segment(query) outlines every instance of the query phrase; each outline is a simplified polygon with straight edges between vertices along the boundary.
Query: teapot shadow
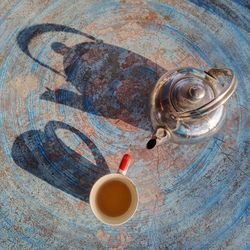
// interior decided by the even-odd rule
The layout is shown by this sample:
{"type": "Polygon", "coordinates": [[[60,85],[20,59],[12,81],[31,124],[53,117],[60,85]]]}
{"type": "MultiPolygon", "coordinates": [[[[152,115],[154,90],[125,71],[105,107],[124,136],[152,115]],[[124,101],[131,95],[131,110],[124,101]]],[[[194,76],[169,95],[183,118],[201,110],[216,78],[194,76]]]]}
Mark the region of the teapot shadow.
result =
{"type": "Polygon", "coordinates": [[[12,158],[18,166],[55,187],[73,196],[86,202],[89,202],[89,193],[94,183],[103,175],[110,173],[107,163],[97,147],[91,140],[78,130],[75,128],[62,122],[54,121],[47,122],[47,124],[43,132],[39,130],[30,130],[18,136],[15,141],[12,147],[12,158]],[[96,163],[95,164],[91,162],[84,157],[77,153],[69,147],[57,136],[55,132],[58,129],[63,129],[71,132],[79,137],[87,146],[91,151],[96,163]]]}
{"type": "Polygon", "coordinates": [[[155,84],[159,78],[166,70],[150,60],[138,54],[127,49],[106,43],[90,35],[64,25],[52,24],[40,24],[28,27],[19,32],[17,39],[18,46],[24,53],[42,66],[52,71],[65,77],[62,73],[36,58],[32,54],[29,44],[33,38],[39,39],[38,36],[48,32],[64,32],[82,36],[89,39],[91,41],[82,43],[69,47],[59,42],[55,42],[50,46],[54,52],[61,55],[64,70],[67,82],[75,87],[78,93],[65,89],[48,89],[40,97],[41,99],[65,105],[79,110],[108,118],[114,119],[116,124],[120,120],[132,126],[147,130],[152,131],[151,123],[149,117],[148,105],[151,92],[155,84]]]}
{"type": "Polygon", "coordinates": [[[75,87],[79,94],[65,89],[61,89],[53,90],[49,89],[40,96],[41,99],[58,103],[100,116],[117,120],[121,120],[130,125],[151,131],[151,124],[148,115],[148,106],[150,94],[156,82],[163,70],[151,61],[131,51],[112,45],[95,41],[78,44],[70,48],[61,43],[53,43],[51,47],[57,53],[63,55],[63,59],[64,71],[67,77],[67,81],[75,87]]]}

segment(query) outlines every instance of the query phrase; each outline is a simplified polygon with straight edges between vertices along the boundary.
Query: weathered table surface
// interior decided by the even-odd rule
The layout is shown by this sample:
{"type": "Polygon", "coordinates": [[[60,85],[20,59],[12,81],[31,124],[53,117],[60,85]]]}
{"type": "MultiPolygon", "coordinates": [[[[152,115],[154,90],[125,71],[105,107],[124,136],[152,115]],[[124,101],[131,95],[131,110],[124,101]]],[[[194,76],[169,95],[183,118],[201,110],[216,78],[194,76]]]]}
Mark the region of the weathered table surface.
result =
{"type": "Polygon", "coordinates": [[[141,0],[107,1],[90,0],[86,1],[29,1],[5,0],[0,3],[0,160],[0,248],[5,249],[91,249],[99,248],[124,249],[225,249],[248,249],[250,236],[250,170],[250,136],[249,132],[250,74],[250,9],[248,0],[218,1],[145,1],[141,0]],[[190,66],[207,69],[213,66],[221,67],[226,66],[234,70],[239,82],[237,92],[229,102],[227,120],[219,134],[204,143],[188,146],[165,144],[149,151],[144,148],[152,130],[147,115],[147,105],[150,92],[160,75],[172,68],[190,66]],[[115,172],[124,152],[131,152],[134,161],[127,175],[137,184],[140,198],[138,211],[128,223],[118,227],[106,226],[97,221],[90,209],[88,196],[91,186],[96,179],[106,173],[115,172]]]}

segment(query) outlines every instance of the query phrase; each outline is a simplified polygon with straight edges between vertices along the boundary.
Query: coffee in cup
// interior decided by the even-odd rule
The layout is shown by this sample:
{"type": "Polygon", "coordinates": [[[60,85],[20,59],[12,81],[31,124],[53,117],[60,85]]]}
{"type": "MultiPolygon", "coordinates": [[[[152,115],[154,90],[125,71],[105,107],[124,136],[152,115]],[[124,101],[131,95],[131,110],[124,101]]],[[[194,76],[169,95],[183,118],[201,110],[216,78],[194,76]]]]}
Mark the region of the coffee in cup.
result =
{"type": "Polygon", "coordinates": [[[138,203],[138,195],[137,190],[133,182],[129,178],[125,176],[126,172],[131,161],[131,155],[125,154],[122,160],[119,168],[118,173],[113,174],[109,174],[102,177],[95,183],[91,190],[90,197],[90,205],[93,212],[97,218],[101,221],[106,224],[113,225],[119,225],[124,223],[131,218],[134,214],[136,210],[138,203]]]}

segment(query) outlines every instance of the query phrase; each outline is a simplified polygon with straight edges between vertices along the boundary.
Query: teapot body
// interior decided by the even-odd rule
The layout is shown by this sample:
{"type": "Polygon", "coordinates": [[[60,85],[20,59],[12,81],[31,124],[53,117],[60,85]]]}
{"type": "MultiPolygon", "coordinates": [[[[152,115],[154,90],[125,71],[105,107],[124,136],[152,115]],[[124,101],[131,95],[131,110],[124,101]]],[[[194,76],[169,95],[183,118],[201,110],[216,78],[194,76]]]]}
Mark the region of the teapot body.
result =
{"type": "MultiPolygon", "coordinates": [[[[225,120],[225,108],[227,108],[223,105],[213,112],[213,120],[206,119],[206,115],[202,119],[196,118],[189,120],[174,120],[173,122],[169,122],[164,128],[169,131],[169,136],[163,139],[167,139],[171,142],[181,144],[191,144],[200,142],[209,138],[219,131],[223,124],[225,120]]],[[[156,126],[155,129],[159,129],[156,126]]]]}

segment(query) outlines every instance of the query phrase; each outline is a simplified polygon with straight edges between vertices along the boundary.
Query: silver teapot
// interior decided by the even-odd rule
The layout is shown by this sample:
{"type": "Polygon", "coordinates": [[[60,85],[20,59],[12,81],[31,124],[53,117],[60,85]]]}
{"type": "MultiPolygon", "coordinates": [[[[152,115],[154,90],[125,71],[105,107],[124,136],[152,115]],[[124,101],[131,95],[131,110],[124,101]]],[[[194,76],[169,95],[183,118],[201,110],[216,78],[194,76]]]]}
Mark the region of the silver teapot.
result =
{"type": "Polygon", "coordinates": [[[152,93],[150,101],[150,116],[153,127],[155,131],[152,137],[146,145],[149,150],[159,143],[165,141],[169,141],[180,144],[184,144],[195,143],[209,137],[217,132],[222,125],[225,117],[227,100],[232,96],[237,86],[237,81],[231,69],[219,69],[213,68],[208,71],[204,71],[193,68],[181,68],[176,70],[168,72],[159,79],[152,93]]]}

